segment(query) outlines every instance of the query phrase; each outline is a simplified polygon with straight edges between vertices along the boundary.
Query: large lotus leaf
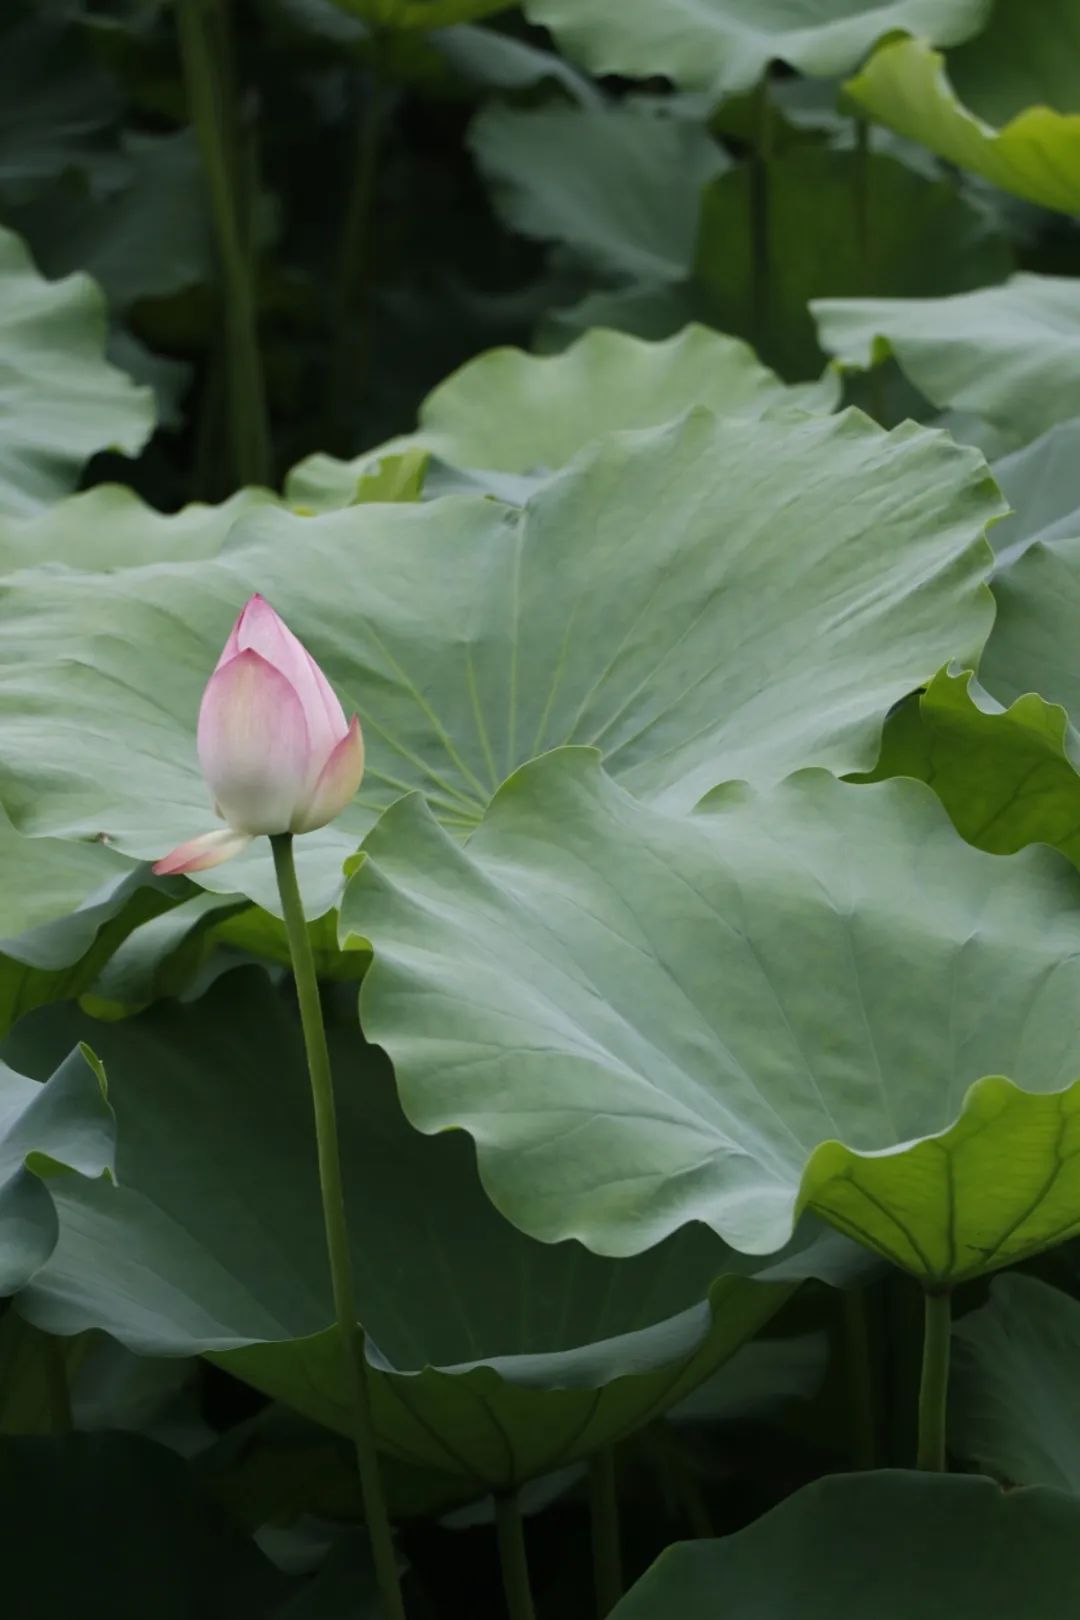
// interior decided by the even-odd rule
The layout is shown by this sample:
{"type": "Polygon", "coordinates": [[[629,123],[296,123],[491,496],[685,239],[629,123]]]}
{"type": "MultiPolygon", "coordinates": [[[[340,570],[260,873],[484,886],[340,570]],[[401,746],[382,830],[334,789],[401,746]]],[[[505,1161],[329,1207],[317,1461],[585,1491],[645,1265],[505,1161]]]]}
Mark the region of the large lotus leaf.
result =
{"type": "Polygon", "coordinates": [[[127,486],[106,483],[67,498],[30,516],[0,516],[0,576],[39,564],[56,564],[86,572],[108,572],[147,563],[197,561],[217,556],[239,518],[263,506],[279,504],[272,492],[255,487],[244,488],[216,506],[194,501],[173,513],[158,512],[127,486]]]}
{"type": "Polygon", "coordinates": [[[1080,1351],[1080,1303],[1033,1277],[1010,1273],[995,1280],[989,1304],[957,1322],[953,1336],[954,1361],[950,1387],[949,1439],[952,1450],[1008,1484],[1051,1486],[1080,1496],[1080,1385],[1075,1375],[1080,1351]]]}
{"type": "Polygon", "coordinates": [[[1001,431],[1013,445],[1032,439],[1075,413],[1080,376],[1080,284],[1070,278],[1018,273],[999,285],[941,298],[899,299],[816,299],[813,306],[822,346],[846,367],[865,370],[892,353],[911,382],[936,406],[974,413],[1001,431]]]}
{"type": "MultiPolygon", "coordinates": [[[[697,1227],[631,1263],[600,1260],[574,1243],[552,1246],[532,1241],[500,1218],[480,1189],[470,1144],[460,1133],[434,1141],[410,1129],[401,1112],[388,1063],[358,1033],[351,990],[331,1030],[360,1314],[369,1332],[378,1428],[387,1451],[456,1479],[462,1495],[539,1474],[619,1437],[686,1394],[758,1328],[790,1291],[794,1277],[838,1264],[825,1250],[796,1254],[767,1281],[726,1272],[736,1261],[712,1232],[697,1227]]],[[[325,1260],[307,1083],[300,1036],[287,1003],[257,968],[221,979],[198,1003],[167,1003],[124,1023],[94,1024],[69,1007],[21,1021],[6,1047],[9,1061],[47,1071],[55,1053],[89,1032],[105,1064],[118,1124],[117,1186],[71,1177],[53,1189],[61,1214],[61,1244],[18,1307],[39,1326],[66,1335],[97,1326],[143,1354],[213,1353],[227,1367],[315,1419],[349,1429],[325,1260]]]]}
{"type": "Polygon", "coordinates": [[[720,96],[747,90],[759,81],[772,60],[780,60],[806,75],[829,77],[851,71],[879,39],[897,28],[922,35],[941,45],[968,39],[983,24],[989,9],[988,0],[810,0],[794,7],[789,0],[524,0],[524,13],[532,21],[550,29],[565,51],[595,72],[645,78],[664,75],[683,85],[708,87],[720,96]]]}
{"type": "Polygon", "coordinates": [[[111,165],[108,133],[123,108],[119,88],[92,55],[69,13],[33,0],[7,0],[0,37],[0,187],[8,204],[33,194],[42,184],[76,165],[91,164],[98,173],[111,165]]]}
{"type": "MultiPolygon", "coordinates": [[[[195,1484],[184,1462],[163,1447],[135,1434],[105,1433],[0,1438],[0,1484],[6,1509],[0,1522],[0,1554],[4,1566],[5,1600],[20,1620],[57,1620],[61,1616],[107,1612],[113,1620],[143,1620],[149,1611],[159,1620],[236,1620],[269,1620],[318,1612],[291,1606],[308,1598],[303,1582],[284,1576],[195,1484]]],[[[343,1607],[320,1612],[365,1615],[358,1602],[363,1587],[340,1594],[343,1607]]]]}
{"type": "Polygon", "coordinates": [[[54,279],[80,269],[87,272],[104,291],[112,311],[125,310],[140,299],[167,297],[212,279],[213,246],[203,170],[193,129],[187,128],[165,135],[129,134],[114,159],[106,190],[83,174],[68,172],[25,206],[7,212],[8,222],[32,244],[36,261],[47,276],[54,279]]]}
{"type": "Polygon", "coordinates": [[[870,779],[911,776],[932,785],[965,840],[991,853],[1009,854],[1036,842],[1051,844],[1080,868],[1080,741],[1062,708],[1029,691],[1006,708],[984,691],[969,671],[954,675],[942,670],[921,695],[904,704],[889,718],[881,758],[870,779]]]}
{"type": "Polygon", "coordinates": [[[591,266],[618,279],[669,280],[682,278],[692,257],[703,189],[729,162],[704,125],[669,116],[631,103],[597,109],[557,105],[523,111],[495,103],[480,114],[470,130],[470,145],[506,222],[528,235],[568,245],[591,266]]]}
{"type": "Polygon", "coordinates": [[[1072,215],[1080,211],[1080,82],[1075,51],[1080,15],[1076,0],[1042,0],[1035,8],[1019,0],[998,0],[985,33],[946,59],[923,39],[906,39],[885,44],[844,88],[862,112],[924,145],[956,165],[982,175],[1001,188],[1034,203],[1072,215]]]}
{"type": "Polygon", "coordinates": [[[987,1479],[895,1471],[826,1478],[798,1492],[745,1529],[724,1539],[681,1543],[667,1549],[612,1612],[612,1620],[713,1620],[719,1611],[752,1620],[972,1620],[1059,1620],[1080,1602],[1080,1567],[1075,1556],[1080,1506],[1057,1492],[1035,1489],[1006,1493],[987,1479]]]}
{"type": "Polygon", "coordinates": [[[152,395],[104,360],[105,314],[102,296],[90,278],[80,274],[52,284],[38,275],[19,237],[0,229],[0,512],[29,513],[72,489],[86,459],[107,447],[135,455],[154,428],[152,395]]]}
{"type": "Polygon", "coordinates": [[[1058,423],[1033,442],[994,461],[993,474],[1013,512],[989,531],[1000,568],[1008,567],[1034,543],[1080,535],[1080,417],[1058,423]]]}
{"type": "MultiPolygon", "coordinates": [[[[612,771],[635,793],[686,807],[727,776],[770,780],[811,761],[842,771],[873,766],[885,712],[950,657],[974,656],[986,633],[992,604],[982,582],[991,556],[979,533],[1001,504],[979,455],[910,424],[887,435],[860,414],[718,419],[701,409],[663,429],[610,437],[537,493],[520,512],[483,497],[357,507],[313,518],[268,508],[239,523],[216,558],[96,572],[30,568],[5,580],[5,635],[0,640],[0,793],[20,831],[77,838],[103,835],[122,853],[152,858],[213,823],[193,746],[199,699],[239,605],[255,588],[265,593],[321,662],[366,729],[369,767],[358,800],[335,825],[299,841],[311,916],[326,911],[339,891],[341,866],[377,813],[403,791],[420,786],[449,826],[467,831],[503,778],[522,761],[567,741],[600,745],[612,771]]],[[[205,885],[276,907],[271,864],[264,848],[200,876],[205,885]]]]}
{"type": "Polygon", "coordinates": [[[729,783],[688,814],[641,804],[605,775],[593,751],[558,750],[515,774],[465,847],[448,838],[417,795],[392,806],[365,843],[367,857],[345,891],[341,932],[368,939],[375,953],[360,996],[365,1030],[390,1053],[406,1113],[424,1132],[463,1128],[475,1138],[488,1193],[514,1222],[547,1242],[576,1237],[600,1254],[635,1254],[693,1221],[707,1224],[738,1249],[764,1255],[786,1242],[805,1207],[916,1275],[941,1281],[979,1274],[1080,1230],[1080,1033],[1072,1013],[1080,986],[1080,877],[1049,850],[993,858],[962,843],[933,794],[920,783],[850,786],[821,771],[803,772],[768,790],[729,783]]]}
{"type": "Polygon", "coordinates": [[[655,427],[700,404],[719,415],[756,418],[778,408],[830,411],[840,397],[828,378],[811,388],[789,388],[759,362],[747,344],[694,324],[660,342],[645,342],[624,333],[592,329],[559,355],[535,356],[513,348],[494,349],[467,364],[430,394],[421,409],[418,440],[451,464],[517,473],[563,467],[587,444],[616,430],[655,427]]]}
{"type": "Polygon", "coordinates": [[[54,1250],[58,1233],[56,1206],[50,1191],[62,1185],[64,1167],[88,1177],[100,1177],[113,1166],[113,1117],[98,1073],[85,1053],[75,1050],[43,1084],[0,1064],[0,1297],[9,1296],[23,1287],[54,1250]]]}
{"type": "MultiPolygon", "coordinates": [[[[915,297],[925,293],[956,293],[1004,278],[1013,266],[1008,247],[979,211],[945,180],[929,181],[889,155],[797,146],[768,165],[769,266],[766,275],[766,311],[758,345],[763,357],[786,377],[816,376],[824,363],[809,305],[816,298],[867,295],[915,297]],[[860,208],[860,184],[866,201],[860,208]]],[[[714,180],[705,192],[691,290],[696,309],[710,323],[747,338],[753,334],[760,304],[762,271],[755,260],[752,234],[747,228],[755,177],[746,164],[714,180]]]]}
{"type": "Polygon", "coordinates": [[[1080,668],[1072,652],[1077,609],[1080,604],[1080,535],[1034,544],[994,582],[998,608],[994,631],[981,670],[981,678],[994,696],[1007,703],[1026,693],[1036,692],[1052,703],[1061,704],[1070,716],[1080,718],[1080,668]]]}

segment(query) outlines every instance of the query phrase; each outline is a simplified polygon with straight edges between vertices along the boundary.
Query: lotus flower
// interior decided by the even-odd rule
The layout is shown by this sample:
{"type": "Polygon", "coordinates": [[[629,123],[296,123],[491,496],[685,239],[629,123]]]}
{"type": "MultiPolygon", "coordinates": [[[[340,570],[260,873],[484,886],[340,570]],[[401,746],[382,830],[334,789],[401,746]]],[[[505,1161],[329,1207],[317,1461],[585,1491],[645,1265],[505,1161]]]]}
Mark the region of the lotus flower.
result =
{"type": "Polygon", "coordinates": [[[241,851],[255,836],[310,832],[331,822],[355,796],[364,770],[364,745],[357,716],[347,722],[341,705],[315,660],[267,602],[257,593],[249,600],[234,625],[201,701],[196,742],[201,768],[225,827],[191,839],[154,865],[158,874],[195,872],[219,865],[241,851]]]}

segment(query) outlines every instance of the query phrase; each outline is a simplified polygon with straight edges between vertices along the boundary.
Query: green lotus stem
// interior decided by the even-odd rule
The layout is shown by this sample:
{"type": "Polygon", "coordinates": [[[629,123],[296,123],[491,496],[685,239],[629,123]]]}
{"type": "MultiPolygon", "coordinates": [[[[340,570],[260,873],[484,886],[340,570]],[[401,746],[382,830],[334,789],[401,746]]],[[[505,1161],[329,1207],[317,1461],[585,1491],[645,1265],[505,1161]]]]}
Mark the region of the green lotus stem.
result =
{"type": "Polygon", "coordinates": [[[326,432],[330,446],[351,455],[356,449],[345,406],[352,392],[362,386],[367,365],[371,330],[371,301],[375,276],[374,218],[385,96],[380,73],[381,37],[374,33],[370,43],[369,72],[365,101],[359,121],[352,179],[345,204],[331,303],[331,336],[333,345],[328,394],[326,432]]]}
{"type": "Polygon", "coordinates": [[[270,838],[299,1003],[315,1119],[319,1173],[330,1273],[346,1383],[349,1392],[355,1446],[365,1515],[382,1603],[387,1620],[404,1620],[405,1612],[400,1588],[396,1554],[383,1491],[367,1375],[363,1332],[358,1322],[344,1199],[332,1076],[314,959],[295,868],[292,834],[284,833],[270,838]]]}
{"type": "Polygon", "coordinates": [[[866,1295],[863,1289],[841,1290],[841,1301],[847,1382],[850,1404],[851,1462],[855,1469],[873,1469],[877,1461],[877,1407],[866,1308],[866,1295]]]}
{"type": "Polygon", "coordinates": [[[924,1337],[922,1371],[919,1396],[917,1462],[920,1469],[939,1471],[946,1470],[947,1401],[951,1340],[951,1290],[944,1288],[929,1288],[924,1289],[924,1337]]]}
{"type": "Polygon", "coordinates": [[[247,227],[240,200],[239,161],[234,134],[236,95],[228,67],[227,0],[177,0],[178,35],[189,108],[203,163],[220,260],[228,366],[229,419],[235,478],[240,483],[270,483],[272,475],[269,427],[257,323],[257,300],[247,227]]]}
{"type": "Polygon", "coordinates": [[[528,1568],[523,1528],[517,1492],[511,1490],[495,1495],[495,1513],[499,1556],[508,1620],[536,1620],[528,1568]]]}
{"type": "Polygon", "coordinates": [[[589,1471],[592,1554],[597,1620],[604,1620],[622,1595],[623,1585],[617,1484],[613,1448],[607,1447],[591,1457],[589,1471]]]}
{"type": "MultiPolygon", "coordinates": [[[[871,194],[870,155],[870,127],[866,118],[858,117],[855,121],[855,158],[853,172],[855,231],[862,274],[863,295],[872,295],[874,291],[874,262],[870,212],[871,194]]],[[[884,423],[885,407],[882,370],[880,364],[872,364],[868,374],[870,412],[879,423],[884,423]]]]}
{"type": "Polygon", "coordinates": [[[43,1331],[41,1335],[44,1373],[51,1431],[63,1435],[74,1430],[74,1419],[66,1355],[66,1342],[43,1331]]]}
{"type": "Polygon", "coordinates": [[[769,77],[766,69],[754,94],[754,147],[750,162],[749,189],[752,260],[752,303],[751,316],[754,345],[759,348],[767,332],[770,306],[771,259],[769,205],[769,173],[773,143],[773,117],[769,91],[769,77]]]}

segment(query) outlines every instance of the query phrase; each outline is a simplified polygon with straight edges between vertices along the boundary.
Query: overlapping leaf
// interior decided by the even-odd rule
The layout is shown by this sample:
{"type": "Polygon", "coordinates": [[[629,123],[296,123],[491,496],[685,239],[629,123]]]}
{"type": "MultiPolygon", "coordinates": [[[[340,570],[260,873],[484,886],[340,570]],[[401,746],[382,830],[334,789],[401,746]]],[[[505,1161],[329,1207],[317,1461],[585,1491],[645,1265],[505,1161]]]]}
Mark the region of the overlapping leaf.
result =
{"type": "Polygon", "coordinates": [[[45,1083],[29,1079],[0,1063],[0,1297],[16,1293],[47,1260],[55,1247],[58,1233],[56,1206],[49,1189],[60,1187],[65,1167],[88,1177],[100,1177],[113,1163],[113,1119],[99,1076],[87,1055],[76,1049],[45,1083]]]}
{"type": "Polygon", "coordinates": [[[900,299],[817,299],[813,305],[822,346],[848,368],[867,369],[891,353],[917,388],[936,406],[970,412],[989,421],[1015,444],[1024,443],[1074,415],[1080,374],[1080,285],[1071,278],[1018,273],[999,285],[942,298],[900,299]]]}
{"type": "MultiPolygon", "coordinates": [[[[370,1337],[374,1397],[381,1438],[391,1454],[440,1472],[464,1496],[543,1472],[628,1432],[696,1386],[786,1298],[794,1277],[839,1263],[827,1252],[794,1256],[770,1281],[721,1274],[734,1262],[718,1238],[700,1228],[629,1264],[600,1260],[573,1243],[550,1247],[522,1236],[496,1214],[479,1187],[468,1143],[461,1135],[433,1141],[411,1130],[401,1114],[388,1064],[362,1042],[350,1005],[331,1033],[361,1315],[370,1337]]],[[[324,1423],[349,1430],[330,1295],[300,1031],[261,971],[247,968],[189,1007],[166,1003],[132,1021],[93,1027],[118,1119],[117,1186],[69,1177],[54,1190],[61,1213],[61,1246],[19,1304],[32,1321],[65,1335],[96,1325],[143,1354],[213,1353],[230,1369],[324,1423]]],[[[20,1023],[7,1048],[12,1060],[42,1068],[88,1025],[71,1010],[20,1023]]]]}
{"type": "Polygon", "coordinates": [[[979,1274],[1080,1230],[1080,1037],[1070,1011],[1080,990],[1080,879],[1053,853],[1029,850],[1006,861],[966,847],[927,788],[907,781],[856,788],[820,772],[800,773],[773,789],[720,788],[691,814],[641,805],[610,780],[590,751],[564,749],[526,767],[505,786],[465,848],[450,840],[416,796],[393,807],[366,841],[367,858],[345,892],[341,930],[369,939],[376,955],[361,992],[364,1027],[391,1055],[406,1112],[424,1131],[469,1130],[491,1198],[523,1229],[549,1241],[575,1236],[600,1253],[635,1254],[691,1222],[704,1222],[738,1248],[762,1255],[785,1243],[805,1206],[916,1275],[941,1281],[979,1274]]]}
{"type": "Polygon", "coordinates": [[[721,96],[747,90],[759,81],[771,60],[780,60],[808,75],[829,77],[850,71],[882,36],[901,28],[947,45],[969,37],[984,23],[990,7],[984,0],[820,0],[795,8],[781,0],[525,0],[524,9],[530,20],[550,29],[563,48],[595,72],[644,78],[665,75],[680,84],[707,87],[721,96]]]}
{"type": "Polygon", "coordinates": [[[860,73],[845,86],[848,95],[863,112],[1020,198],[1072,215],[1080,209],[1080,77],[1076,65],[1080,36],[1080,9],[1074,0],[1044,0],[1034,8],[1018,0],[997,0],[984,33],[945,58],[923,38],[886,42],[860,73]]]}
{"type": "MultiPolygon", "coordinates": [[[[449,827],[473,826],[499,783],[520,762],[568,741],[596,744],[624,784],[643,797],[687,806],[719,780],[738,775],[769,781],[807,762],[847,771],[873,765],[885,712],[950,657],[974,656],[990,623],[983,527],[1001,506],[978,455],[910,425],[886,435],[861,415],[717,419],[701,409],[665,428],[611,437],[534,495],[522,512],[482,498],[361,506],[311,519],[270,508],[242,520],[219,555],[192,563],[154,561],[109,572],[28,568],[3,584],[6,633],[0,644],[0,797],[19,831],[80,839],[104,835],[115,850],[144,859],[213,824],[193,745],[200,694],[238,607],[253,589],[264,592],[318,658],[366,729],[369,767],[358,802],[336,825],[301,841],[311,915],[323,913],[339,891],[341,864],[381,809],[404,790],[420,787],[449,827]]],[[[201,876],[211,887],[275,905],[270,861],[261,852],[201,876]]]]}
{"type": "Polygon", "coordinates": [[[989,1303],[956,1324],[953,1337],[954,1354],[950,1406],[950,1443],[957,1453],[1009,1485],[1045,1485],[1080,1496],[1080,1396],[1075,1373],[1080,1344],[1080,1304],[1059,1290],[1024,1274],[1008,1274],[995,1281],[989,1303]]]}
{"type": "Polygon", "coordinates": [[[1077,1504],[1055,1491],[1033,1490],[1005,1493],[986,1479],[925,1475],[911,1471],[829,1477],[797,1493],[751,1526],[722,1540],[687,1542],[668,1549],[611,1613],[614,1620],[714,1620],[718,1592],[735,1613],[764,1620],[913,1620],[972,1620],[984,1616],[1055,1620],[1080,1600],[1080,1573],[1073,1553],[1080,1517],[1077,1504]]]}
{"type": "Polygon", "coordinates": [[[84,462],[96,452],[110,447],[132,455],[142,447],[155,426],[150,390],[139,388],[104,359],[105,317],[102,295],[87,277],[79,275],[54,284],[40,278],[19,238],[10,232],[0,233],[0,513],[29,513],[67,493],[74,485],[84,462]]]}

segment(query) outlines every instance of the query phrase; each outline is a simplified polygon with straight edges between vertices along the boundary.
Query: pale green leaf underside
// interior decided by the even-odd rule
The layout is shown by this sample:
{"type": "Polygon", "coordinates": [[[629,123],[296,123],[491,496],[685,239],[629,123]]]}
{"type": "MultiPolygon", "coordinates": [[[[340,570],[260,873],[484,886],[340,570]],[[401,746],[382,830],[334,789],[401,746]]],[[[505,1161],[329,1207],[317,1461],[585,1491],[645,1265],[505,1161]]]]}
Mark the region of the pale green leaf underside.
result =
{"type": "Polygon", "coordinates": [[[940,45],[955,43],[978,31],[989,11],[987,0],[807,0],[794,7],[789,0],[523,0],[527,18],[550,29],[563,49],[596,73],[648,78],[663,74],[682,85],[708,87],[720,96],[748,90],[759,80],[771,61],[780,60],[808,75],[830,77],[851,71],[880,38],[896,29],[927,36],[940,45]]]}
{"type": "Polygon", "coordinates": [[[1030,1490],[1006,1493],[986,1479],[896,1471],[828,1477],[802,1490],[734,1536],[678,1544],[666,1550],[612,1612],[612,1620],[716,1620],[718,1593],[723,1594],[723,1610],[750,1620],[985,1620],[1058,1620],[1080,1603],[1080,1568],[1074,1555],[1080,1520],[1078,1504],[1054,1491],[1030,1490]]]}
{"type": "Polygon", "coordinates": [[[1075,1374],[1080,1354],[1080,1303],[1035,1278],[1017,1273],[996,1279],[987,1305],[963,1318],[954,1328],[954,1360],[950,1386],[950,1445],[956,1453],[1006,1483],[1017,1485],[1045,1485],[1080,1496],[1080,1385],[1075,1374]]]}
{"type": "Polygon", "coordinates": [[[85,460],[107,447],[135,455],[154,429],[152,392],[135,384],[104,359],[106,323],[103,296],[86,275],[49,283],[38,274],[21,240],[11,232],[0,230],[0,513],[28,514],[66,494],[74,486],[85,460]]]}
{"type": "MultiPolygon", "coordinates": [[[[455,833],[474,826],[501,780],[526,759],[570,741],[599,746],[615,776],[641,797],[686,807],[721,779],[771,780],[810,762],[843,772],[873,766],[887,709],[951,657],[975,656],[988,630],[991,604],[983,582],[991,557],[980,532],[1001,506],[980,456],[910,424],[887,435],[859,414],[717,419],[701,409],[663,429],[611,437],[537,492],[522,511],[485,498],[450,497],[426,503],[365,504],[311,519],[269,506],[242,517],[217,555],[157,562],[151,536],[145,563],[112,570],[28,569],[7,577],[0,657],[0,798],[19,831],[79,839],[102,837],[123,854],[149,859],[214,824],[193,743],[200,696],[238,608],[254,589],[264,593],[318,659],[365,728],[369,763],[359,798],[336,824],[298,843],[311,915],[325,912],[340,888],[341,864],[389,801],[417,787],[455,833]]],[[[201,876],[207,887],[276,905],[270,859],[257,852],[201,876]]]]}
{"type": "MultiPolygon", "coordinates": [[[[497,1215],[478,1185],[471,1148],[461,1135],[431,1141],[406,1125],[385,1060],[362,1044],[348,990],[342,1016],[330,1024],[360,1314],[367,1330],[381,1439],[394,1454],[454,1476],[465,1493],[530,1477],[618,1437],[694,1388],[783,1302],[797,1277],[830,1265],[826,1251],[794,1255],[770,1281],[723,1273],[734,1259],[714,1234],[699,1228],[630,1263],[605,1262],[575,1245],[548,1246],[525,1237],[497,1215]]],[[[247,968],[189,1007],[167,1002],[134,1020],[94,1025],[69,1007],[23,1021],[8,1043],[9,1058],[35,1069],[48,1068],[57,1052],[91,1027],[106,1066],[118,1124],[117,1186],[68,1176],[56,1189],[61,1225],[59,1248],[19,1306],[33,1321],[63,1335],[98,1326],[141,1354],[210,1353],[270,1394],[343,1431],[349,1427],[325,1261],[307,1082],[298,1027],[263,973],[247,968]]]]}
{"type": "MultiPolygon", "coordinates": [[[[998,128],[962,103],[950,82],[943,56],[921,39],[906,39],[883,45],[858,76],[848,82],[844,90],[865,114],[926,146],[958,166],[979,173],[999,187],[1035,203],[1072,215],[1080,211],[1080,117],[1075,106],[1064,113],[1044,104],[1028,106],[998,128]]],[[[1024,32],[1037,27],[1045,3],[1031,9],[1014,4],[997,8],[1023,17],[1024,32]]]]}
{"type": "Polygon", "coordinates": [[[846,367],[865,370],[891,353],[910,380],[936,406],[973,413],[997,427],[1014,444],[1024,443],[1075,414],[1080,382],[1080,284],[1070,278],[1017,273],[999,285],[941,298],[899,299],[816,299],[812,305],[822,346],[846,367]]]}
{"type": "Polygon", "coordinates": [[[994,859],[961,843],[934,796],[919,783],[846,786],[823,772],[804,772],[767,791],[731,784],[685,815],[633,801],[585,750],[563,750],[524,768],[503,789],[466,847],[453,843],[415,797],[392,808],[366,841],[367,859],[345,891],[341,931],[370,940],[375,958],[361,992],[364,1027],[391,1055],[406,1112],[424,1132],[463,1128],[475,1138],[487,1191],[517,1225],[546,1240],[575,1236],[601,1254],[635,1254],[691,1222],[705,1222],[736,1248],[763,1255],[785,1244],[805,1206],[916,1275],[949,1280],[995,1268],[1080,1230],[1079,1032],[1071,1012],[1080,989],[1080,879],[1047,850],[994,859]]]}

